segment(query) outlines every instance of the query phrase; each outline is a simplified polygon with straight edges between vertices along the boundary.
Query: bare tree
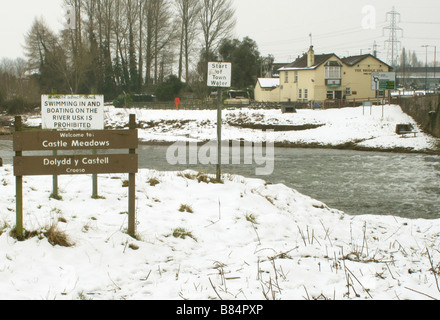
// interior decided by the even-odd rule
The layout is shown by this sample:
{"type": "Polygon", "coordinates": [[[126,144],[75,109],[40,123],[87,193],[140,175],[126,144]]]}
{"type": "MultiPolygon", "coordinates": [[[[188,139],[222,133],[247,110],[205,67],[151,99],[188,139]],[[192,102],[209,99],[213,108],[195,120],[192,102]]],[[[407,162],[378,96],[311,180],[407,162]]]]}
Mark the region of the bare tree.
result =
{"type": "Polygon", "coordinates": [[[141,92],[144,86],[156,85],[174,72],[176,56],[179,62],[178,73],[180,79],[189,82],[192,77],[192,56],[196,54],[196,42],[199,37],[203,39],[202,52],[206,52],[205,59],[216,49],[219,42],[230,34],[235,24],[232,0],[62,0],[63,6],[73,6],[75,15],[74,28],[57,32],[51,31],[42,19],[36,19],[25,39],[25,49],[29,67],[37,73],[44,91],[57,86],[62,91],[74,93],[100,92],[112,99],[123,91],[132,92],[141,92]]]}
{"type": "MultiPolygon", "coordinates": [[[[232,6],[232,0],[202,0],[202,8],[200,13],[199,20],[203,35],[203,46],[202,50],[204,53],[204,58],[201,64],[203,66],[207,65],[210,55],[214,51],[216,50],[221,40],[230,36],[236,24],[235,11],[232,6]]],[[[206,83],[207,73],[204,66],[203,71],[204,81],[206,83]]]]}
{"type": "Polygon", "coordinates": [[[153,30],[152,37],[153,35],[152,43],[154,59],[154,82],[157,84],[160,78],[160,73],[161,57],[163,57],[163,50],[166,50],[169,45],[176,39],[176,35],[172,29],[173,26],[171,20],[170,8],[170,4],[169,0],[152,0],[152,8],[153,30]]]}
{"type": "Polygon", "coordinates": [[[190,57],[193,51],[192,49],[195,40],[197,36],[198,26],[198,20],[201,9],[201,5],[200,0],[175,0],[181,31],[180,38],[179,59],[179,63],[178,76],[181,80],[183,76],[183,64],[185,64],[185,79],[188,83],[189,77],[189,69],[190,57]]]}
{"type": "Polygon", "coordinates": [[[144,54],[144,31],[145,25],[144,21],[147,16],[146,14],[148,9],[148,5],[151,0],[139,0],[139,5],[138,10],[139,8],[138,21],[139,28],[138,39],[138,73],[137,86],[140,90],[143,84],[143,70],[144,58],[143,60],[144,54]]]}
{"type": "Polygon", "coordinates": [[[57,37],[49,28],[43,19],[35,19],[30,31],[25,35],[25,54],[28,59],[31,70],[40,72],[40,82],[45,89],[48,90],[52,88],[68,88],[69,92],[73,92],[72,84],[69,74],[69,69],[67,63],[67,54],[65,49],[59,42],[57,37]]]}
{"type": "Polygon", "coordinates": [[[25,55],[28,59],[29,65],[31,69],[35,70],[39,70],[41,66],[44,62],[47,50],[50,45],[54,40],[55,36],[46,23],[43,19],[38,19],[36,18],[33,23],[29,32],[25,36],[25,55]]]}

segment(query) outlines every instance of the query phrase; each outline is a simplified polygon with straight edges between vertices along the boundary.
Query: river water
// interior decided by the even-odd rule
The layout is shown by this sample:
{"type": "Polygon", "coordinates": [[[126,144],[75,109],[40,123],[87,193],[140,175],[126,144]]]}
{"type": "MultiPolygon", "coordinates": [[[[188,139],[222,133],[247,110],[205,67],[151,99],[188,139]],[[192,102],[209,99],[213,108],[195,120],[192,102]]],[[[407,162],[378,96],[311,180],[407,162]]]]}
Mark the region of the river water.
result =
{"type": "MultiPolygon", "coordinates": [[[[400,154],[343,150],[321,149],[275,148],[274,172],[268,176],[256,176],[255,169],[262,166],[255,163],[251,165],[222,165],[222,171],[247,177],[260,178],[274,184],[281,183],[293,188],[300,192],[325,203],[330,207],[341,210],[352,215],[366,214],[385,215],[392,215],[410,218],[417,218],[436,219],[440,218],[440,156],[436,156],[420,154],[400,154]]],[[[215,173],[215,166],[197,165],[169,165],[166,159],[168,147],[164,146],[141,145],[138,150],[139,158],[139,167],[164,171],[178,171],[188,169],[210,173],[215,173]]],[[[5,164],[11,164],[13,159],[12,142],[8,140],[0,140],[0,156],[5,164]]]]}

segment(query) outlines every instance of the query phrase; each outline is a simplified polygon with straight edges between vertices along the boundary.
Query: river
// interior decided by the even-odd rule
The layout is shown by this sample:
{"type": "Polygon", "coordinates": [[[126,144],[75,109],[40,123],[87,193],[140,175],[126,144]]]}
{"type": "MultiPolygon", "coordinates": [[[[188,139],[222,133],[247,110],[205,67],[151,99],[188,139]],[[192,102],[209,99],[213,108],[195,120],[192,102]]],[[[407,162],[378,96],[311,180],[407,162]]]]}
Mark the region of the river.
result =
{"type": "MultiPolygon", "coordinates": [[[[293,188],[300,192],[325,203],[330,207],[341,210],[352,215],[368,214],[383,215],[391,215],[409,218],[417,218],[436,219],[440,218],[440,156],[420,154],[365,152],[346,150],[322,149],[276,148],[275,155],[274,172],[268,176],[255,176],[255,170],[258,164],[248,165],[223,165],[222,170],[224,172],[263,179],[271,183],[281,183],[293,188]]],[[[166,160],[167,146],[160,146],[140,145],[138,150],[139,158],[139,167],[164,171],[177,171],[189,169],[211,173],[215,173],[215,166],[191,165],[170,165],[166,160]]],[[[0,140],[0,156],[5,164],[11,164],[13,159],[12,146],[12,140],[0,140]]]]}

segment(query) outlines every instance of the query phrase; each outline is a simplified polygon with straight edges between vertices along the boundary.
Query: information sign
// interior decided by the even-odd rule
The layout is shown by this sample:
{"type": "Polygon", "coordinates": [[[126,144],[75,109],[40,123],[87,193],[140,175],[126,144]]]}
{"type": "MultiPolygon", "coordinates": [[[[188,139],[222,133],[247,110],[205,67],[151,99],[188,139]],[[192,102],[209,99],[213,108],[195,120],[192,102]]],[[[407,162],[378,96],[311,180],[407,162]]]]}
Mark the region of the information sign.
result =
{"type": "Polygon", "coordinates": [[[232,63],[222,62],[208,62],[208,87],[227,88],[231,87],[232,69],[232,63]]]}
{"type": "Polygon", "coordinates": [[[104,95],[44,95],[41,97],[42,129],[57,130],[104,130],[104,95]]]}
{"type": "Polygon", "coordinates": [[[385,72],[383,73],[372,73],[372,90],[395,90],[396,88],[396,73],[394,72],[385,72]]]}
{"type": "Polygon", "coordinates": [[[88,150],[93,149],[97,150],[116,149],[138,149],[138,130],[107,130],[105,131],[61,131],[15,132],[13,142],[14,151],[46,151],[59,150],[88,150]]]}
{"type": "Polygon", "coordinates": [[[107,154],[105,155],[85,155],[63,156],[38,156],[14,157],[14,176],[57,175],[69,175],[92,174],[133,173],[138,173],[138,154],[107,154]]]}

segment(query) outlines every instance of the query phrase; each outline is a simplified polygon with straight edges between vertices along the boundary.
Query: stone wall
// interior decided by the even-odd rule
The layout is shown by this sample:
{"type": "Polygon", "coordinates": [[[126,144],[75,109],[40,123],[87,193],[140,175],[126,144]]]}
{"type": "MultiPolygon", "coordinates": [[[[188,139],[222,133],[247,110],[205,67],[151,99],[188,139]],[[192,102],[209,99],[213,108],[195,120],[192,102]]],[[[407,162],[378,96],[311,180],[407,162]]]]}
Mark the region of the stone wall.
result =
{"type": "Polygon", "coordinates": [[[422,127],[424,131],[431,134],[436,137],[440,138],[440,95],[431,95],[427,96],[423,96],[406,98],[399,97],[397,103],[401,106],[403,111],[412,117],[422,127]]]}

